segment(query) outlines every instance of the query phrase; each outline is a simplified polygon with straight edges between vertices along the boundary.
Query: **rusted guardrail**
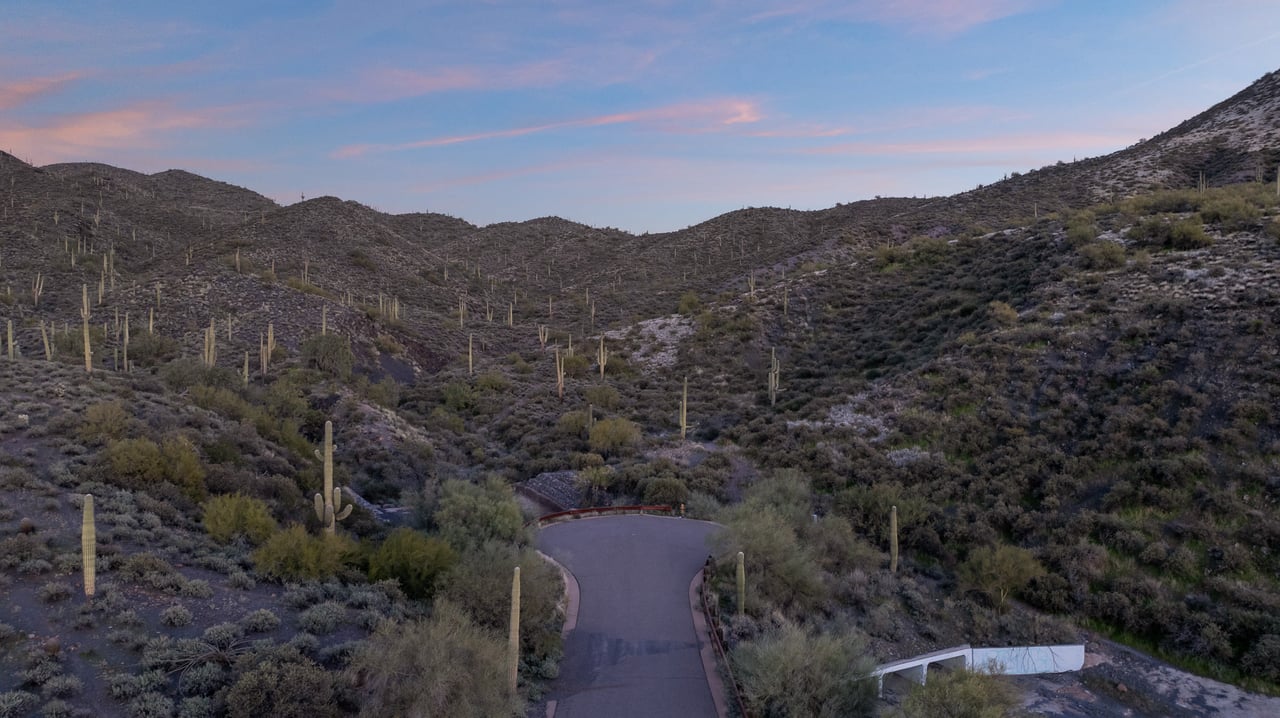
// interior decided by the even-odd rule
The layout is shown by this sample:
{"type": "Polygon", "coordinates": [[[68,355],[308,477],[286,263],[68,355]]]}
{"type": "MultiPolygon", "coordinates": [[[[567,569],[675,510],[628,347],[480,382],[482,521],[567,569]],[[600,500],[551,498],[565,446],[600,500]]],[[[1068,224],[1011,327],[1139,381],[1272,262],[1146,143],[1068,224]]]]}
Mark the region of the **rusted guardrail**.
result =
{"type": "Polygon", "coordinates": [[[676,508],[668,505],[631,505],[625,506],[594,507],[573,509],[546,514],[538,517],[531,522],[540,526],[546,523],[553,523],[561,520],[603,515],[614,513],[657,513],[676,514],[676,508]]]}
{"type": "MultiPolygon", "coordinates": [[[[707,620],[707,627],[712,639],[713,647],[720,663],[725,668],[735,703],[738,710],[738,715],[744,718],[753,718],[746,708],[737,679],[733,672],[727,656],[727,652],[721,638],[719,615],[712,612],[708,599],[708,592],[706,587],[707,573],[704,568],[702,582],[699,589],[703,612],[707,620]]],[[[708,569],[711,561],[708,561],[708,569]]]]}

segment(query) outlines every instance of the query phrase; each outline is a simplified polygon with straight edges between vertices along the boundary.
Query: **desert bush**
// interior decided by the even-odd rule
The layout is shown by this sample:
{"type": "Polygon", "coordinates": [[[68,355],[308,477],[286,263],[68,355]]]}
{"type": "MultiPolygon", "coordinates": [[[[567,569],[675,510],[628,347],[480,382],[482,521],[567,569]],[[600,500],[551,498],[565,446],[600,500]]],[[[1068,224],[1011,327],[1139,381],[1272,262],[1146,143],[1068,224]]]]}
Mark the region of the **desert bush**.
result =
{"type": "MultiPolygon", "coordinates": [[[[741,550],[745,555],[747,578],[747,611],[753,615],[764,615],[774,606],[793,616],[809,613],[825,599],[826,591],[819,566],[806,547],[801,544],[792,525],[771,507],[744,504],[725,511],[721,518],[726,527],[712,541],[721,562],[715,573],[730,587],[736,570],[736,553],[741,550]]],[[[736,590],[726,590],[726,595],[736,595],[736,590]]]]}
{"type": "Polygon", "coordinates": [[[350,377],[354,363],[354,358],[349,339],[337,334],[330,333],[322,335],[314,335],[304,340],[299,347],[300,358],[305,367],[315,369],[331,376],[343,379],[350,377]]]}
{"type": "Polygon", "coordinates": [[[1261,211],[1259,207],[1241,196],[1224,196],[1205,203],[1201,209],[1200,214],[1205,222],[1219,225],[1224,231],[1237,231],[1247,229],[1256,224],[1261,217],[1261,211]]]}
{"type": "Polygon", "coordinates": [[[476,387],[483,392],[490,394],[506,392],[510,387],[510,381],[502,374],[498,372],[487,372],[476,377],[476,387]]]}
{"type": "Polygon", "coordinates": [[[346,617],[346,609],[343,604],[333,601],[327,601],[312,606],[301,613],[298,618],[299,627],[303,630],[316,635],[325,635],[334,631],[342,620],[346,617]]]}
{"type": "Polygon", "coordinates": [[[490,540],[512,543],[524,541],[523,519],[510,487],[499,478],[491,477],[481,485],[459,480],[451,480],[444,483],[440,499],[432,518],[442,537],[451,546],[461,549],[481,545],[490,540]]]}
{"type": "Polygon", "coordinates": [[[788,717],[843,718],[874,715],[877,701],[875,680],[868,677],[875,664],[867,654],[864,642],[856,634],[829,632],[810,634],[789,621],[756,639],[739,644],[730,655],[730,661],[743,686],[743,699],[756,715],[780,718],[788,717]]]}
{"type": "Polygon", "coordinates": [[[193,621],[193,613],[183,605],[173,605],[163,610],[161,616],[161,621],[164,625],[174,627],[180,627],[188,625],[193,621]]]}
{"type": "Polygon", "coordinates": [[[471,409],[475,404],[475,395],[471,388],[463,382],[455,381],[447,384],[442,388],[442,392],[444,404],[449,410],[460,413],[471,409]]]}
{"type": "Polygon", "coordinates": [[[1245,671],[1252,675],[1274,683],[1280,683],[1280,635],[1274,634],[1267,634],[1260,637],[1257,641],[1242,657],[1241,664],[1245,671]]]}
{"type": "Polygon", "coordinates": [[[991,317],[998,323],[1002,325],[1009,325],[1016,324],[1018,320],[1018,313],[1014,308],[1005,302],[996,300],[989,303],[988,307],[991,317]]]}
{"type": "Polygon", "coordinates": [[[328,578],[337,574],[356,552],[356,544],[342,534],[318,536],[311,536],[300,524],[294,524],[274,534],[259,548],[251,554],[256,568],[261,575],[269,579],[285,581],[291,580],[328,578]]]}
{"type": "Polygon", "coordinates": [[[1087,210],[1076,213],[1069,221],[1066,230],[1067,239],[1071,246],[1080,247],[1092,242],[1097,238],[1098,230],[1096,223],[1096,218],[1093,212],[1087,210]]]}
{"type": "Polygon", "coordinates": [[[691,316],[698,313],[701,308],[701,303],[698,294],[691,290],[682,293],[678,303],[677,312],[682,315],[691,316]]]}
{"type": "Polygon", "coordinates": [[[225,701],[228,717],[233,718],[261,718],[266,715],[275,718],[325,718],[340,714],[335,702],[335,677],[293,648],[287,646],[244,656],[237,660],[235,667],[240,675],[229,687],[219,694],[225,701]]]}
{"type": "Polygon", "coordinates": [[[264,501],[238,493],[215,496],[206,501],[203,506],[203,523],[206,530],[212,538],[220,543],[226,543],[241,535],[254,545],[261,545],[279,528],[264,501]]]}
{"type": "Polygon", "coordinates": [[[38,696],[30,692],[19,690],[0,692],[0,718],[22,718],[28,715],[40,702],[38,696]]]}
{"type": "Polygon", "coordinates": [[[265,633],[275,630],[280,624],[280,619],[275,613],[268,609],[258,609],[240,618],[239,624],[246,633],[265,633]]]}
{"type": "Polygon", "coordinates": [[[634,422],[620,417],[610,417],[596,422],[590,429],[588,442],[592,450],[603,455],[616,455],[631,449],[639,443],[641,436],[640,429],[634,422]]]}
{"type": "Polygon", "coordinates": [[[173,360],[178,356],[180,348],[179,342],[175,339],[140,329],[131,333],[129,344],[129,355],[130,363],[145,367],[154,367],[173,360]]]}
{"type": "Polygon", "coordinates": [[[1015,712],[1019,705],[1018,696],[1006,682],[990,674],[962,669],[931,675],[927,683],[913,689],[903,701],[900,711],[901,718],[932,718],[943,716],[951,718],[1011,718],[1019,713],[1015,712]]]}
{"type": "Polygon", "coordinates": [[[1027,586],[1031,580],[1043,574],[1044,570],[1040,563],[1025,549],[1005,544],[994,547],[985,546],[974,549],[957,570],[957,577],[964,590],[975,590],[985,594],[1001,608],[1005,606],[1009,596],[1027,586]]]}
{"type": "Polygon", "coordinates": [[[509,544],[492,541],[465,552],[443,582],[440,591],[441,598],[463,608],[480,627],[500,632],[507,630],[510,610],[510,590],[514,566],[521,566],[521,657],[530,666],[541,666],[558,658],[561,652],[560,617],[557,607],[564,591],[559,571],[543,560],[531,548],[519,549],[509,544]]]}
{"type": "Polygon", "coordinates": [[[511,694],[506,686],[505,665],[506,650],[504,642],[495,634],[477,627],[462,610],[447,601],[437,601],[430,619],[402,624],[385,623],[355,654],[347,671],[350,680],[360,687],[360,715],[369,717],[423,715],[447,715],[459,718],[496,718],[519,715],[524,711],[517,696],[511,694]],[[432,680],[422,681],[420,676],[430,676],[432,680]]]}
{"type": "Polygon", "coordinates": [[[583,393],[585,399],[594,406],[609,410],[616,408],[621,398],[619,393],[614,387],[607,385],[597,385],[585,389],[583,393]]]}
{"type": "Polygon", "coordinates": [[[174,434],[165,438],[160,445],[147,438],[127,439],[109,442],[102,454],[107,479],[112,483],[125,488],[146,490],[160,483],[169,483],[179,488],[186,497],[193,500],[200,500],[205,495],[204,471],[194,447],[186,437],[174,434]]]}
{"type": "Polygon", "coordinates": [[[175,706],[173,700],[164,694],[157,692],[147,692],[139,695],[131,700],[127,708],[128,718],[171,718],[174,712],[175,706]]]}
{"type": "Polygon", "coordinates": [[[1100,241],[1083,245],[1077,250],[1084,259],[1087,267],[1093,269],[1109,269],[1123,266],[1125,262],[1125,251],[1123,245],[1117,242],[1107,241],[1100,241]]]}
{"type": "Polygon", "coordinates": [[[85,410],[84,419],[76,434],[77,438],[87,443],[121,440],[128,432],[133,419],[118,400],[92,404],[85,410]]]}
{"type": "Polygon", "coordinates": [[[583,377],[591,366],[591,360],[585,354],[573,354],[575,355],[563,357],[563,368],[566,375],[572,377],[583,377]]]}
{"type": "Polygon", "coordinates": [[[52,677],[41,686],[41,693],[46,698],[65,698],[79,695],[83,689],[83,682],[78,676],[65,674],[52,677]]]}
{"type": "Polygon", "coordinates": [[[371,581],[395,579],[407,596],[420,599],[431,598],[441,577],[457,561],[457,554],[448,543],[438,538],[428,537],[417,531],[406,527],[394,529],[387,537],[369,556],[368,574],[371,581]]]}
{"type": "Polygon", "coordinates": [[[44,584],[39,591],[39,596],[40,600],[46,603],[52,603],[64,600],[70,597],[72,592],[71,588],[67,583],[54,581],[44,584]]]}
{"type": "Polygon", "coordinates": [[[673,476],[659,476],[645,483],[644,487],[643,500],[646,504],[678,506],[687,500],[689,493],[689,489],[684,481],[673,476]]]}

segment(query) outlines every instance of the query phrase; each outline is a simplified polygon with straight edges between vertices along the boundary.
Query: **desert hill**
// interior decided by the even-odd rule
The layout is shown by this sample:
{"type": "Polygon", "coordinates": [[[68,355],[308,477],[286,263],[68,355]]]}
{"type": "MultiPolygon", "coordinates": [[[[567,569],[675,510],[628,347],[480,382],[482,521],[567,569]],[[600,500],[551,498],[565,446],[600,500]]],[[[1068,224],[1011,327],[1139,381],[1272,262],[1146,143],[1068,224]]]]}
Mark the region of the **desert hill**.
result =
{"type": "MultiPolygon", "coordinates": [[[[95,705],[105,715],[235,715],[261,683],[290,670],[333,706],[351,710],[382,620],[425,620],[437,596],[463,608],[453,619],[503,630],[502,581],[529,550],[512,487],[550,506],[664,502],[727,525],[715,591],[725,615],[737,611],[728,558],[741,549],[757,559],[750,610],[724,636],[735,650],[764,641],[783,625],[856,636],[882,660],[958,643],[1074,641],[1082,625],[1194,670],[1272,695],[1280,690],[1280,335],[1279,73],[1270,73],[1238,94],[1168,131],[1110,155],[1033,169],[951,197],[865,199],[818,211],[747,207],[675,232],[641,235],[549,217],[483,226],[433,212],[392,215],[331,196],[281,206],[255,192],[175,169],[150,175],[88,162],[35,167],[0,152],[0,313],[12,329],[0,356],[0,585],[12,599],[0,617],[0,715],[75,714],[95,705]],[[336,481],[359,506],[333,539],[322,537],[308,497],[320,489],[324,422],[334,422],[336,481]],[[86,492],[97,496],[103,596],[79,597],[80,509],[86,492]],[[889,506],[899,511],[902,569],[887,572],[889,506]],[[688,425],[678,419],[686,379],[688,425]]],[[[558,584],[551,573],[530,577],[537,628],[526,638],[521,697],[531,700],[556,670],[558,584]]],[[[1176,700],[1142,695],[1138,709],[1176,714],[1176,700]]]]}

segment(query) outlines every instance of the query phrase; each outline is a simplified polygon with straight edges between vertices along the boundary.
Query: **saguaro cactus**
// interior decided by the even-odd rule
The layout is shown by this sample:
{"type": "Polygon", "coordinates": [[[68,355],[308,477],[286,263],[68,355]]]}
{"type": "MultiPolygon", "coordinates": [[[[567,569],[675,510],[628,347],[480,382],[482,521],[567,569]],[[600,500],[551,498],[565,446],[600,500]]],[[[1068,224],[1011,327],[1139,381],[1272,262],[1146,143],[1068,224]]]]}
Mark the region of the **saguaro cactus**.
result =
{"type": "Polygon", "coordinates": [[[688,427],[687,416],[688,385],[687,376],[683,380],[682,396],[679,416],[680,436],[683,441],[686,437],[688,427]]]}
{"type": "Polygon", "coordinates": [[[609,353],[605,347],[604,336],[602,333],[599,339],[599,344],[597,352],[597,359],[599,366],[599,370],[600,378],[603,379],[605,375],[605,370],[609,356],[609,353]]]}
{"type": "Polygon", "coordinates": [[[898,518],[896,505],[891,507],[890,520],[890,571],[896,573],[899,555],[898,532],[898,518]]]}
{"type": "Polygon", "coordinates": [[[565,378],[564,357],[560,354],[558,346],[556,347],[554,356],[557,392],[559,398],[563,400],[565,384],[565,378]]]}
{"type": "Polygon", "coordinates": [[[87,284],[82,284],[82,307],[81,312],[83,327],[83,341],[85,368],[87,373],[92,373],[92,352],[90,346],[90,329],[89,325],[90,313],[90,306],[87,291],[87,284]]]}
{"type": "Polygon", "coordinates": [[[336,533],[336,522],[347,518],[352,512],[352,504],[341,507],[341,489],[333,487],[333,462],[332,421],[325,421],[323,460],[323,493],[317,493],[314,497],[314,506],[317,517],[321,522],[324,530],[327,534],[332,535],[336,533]]]}
{"type": "Polygon", "coordinates": [[[771,407],[776,404],[776,398],[779,384],[780,372],[780,365],[776,356],[776,349],[771,347],[771,355],[770,368],[768,374],[768,394],[771,407]]]}
{"type": "Polygon", "coordinates": [[[745,579],[745,557],[744,552],[740,551],[737,554],[737,562],[736,577],[738,601],[737,604],[738,615],[741,616],[745,615],[745,598],[746,594],[745,579]]]}
{"type": "Polygon", "coordinates": [[[521,585],[520,580],[520,567],[516,566],[513,572],[509,629],[508,652],[508,687],[513,694],[517,689],[519,655],[521,585]]]}
{"type": "Polygon", "coordinates": [[[84,498],[82,518],[82,561],[84,588],[85,595],[89,598],[94,597],[96,586],[96,535],[93,494],[86,494],[84,498]]]}

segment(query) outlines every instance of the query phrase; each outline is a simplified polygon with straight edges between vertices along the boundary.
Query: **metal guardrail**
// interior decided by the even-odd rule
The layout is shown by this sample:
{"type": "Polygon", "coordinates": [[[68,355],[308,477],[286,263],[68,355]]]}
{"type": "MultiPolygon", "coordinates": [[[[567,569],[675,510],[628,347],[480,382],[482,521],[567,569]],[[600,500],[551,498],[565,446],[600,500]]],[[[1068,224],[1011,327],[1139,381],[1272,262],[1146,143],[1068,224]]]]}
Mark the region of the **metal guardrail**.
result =
{"type": "Polygon", "coordinates": [[[530,522],[541,526],[546,523],[552,523],[562,520],[611,514],[636,513],[653,513],[676,514],[677,509],[669,505],[629,505],[623,506],[596,507],[572,509],[542,515],[530,522]]]}
{"type": "Polygon", "coordinates": [[[753,718],[746,708],[738,681],[733,672],[727,656],[727,652],[721,638],[719,617],[718,613],[712,613],[708,598],[708,592],[706,588],[706,571],[704,568],[702,581],[699,590],[703,612],[706,617],[708,630],[711,636],[713,646],[721,665],[723,665],[728,676],[733,699],[738,710],[738,714],[744,718],[753,718]]]}

